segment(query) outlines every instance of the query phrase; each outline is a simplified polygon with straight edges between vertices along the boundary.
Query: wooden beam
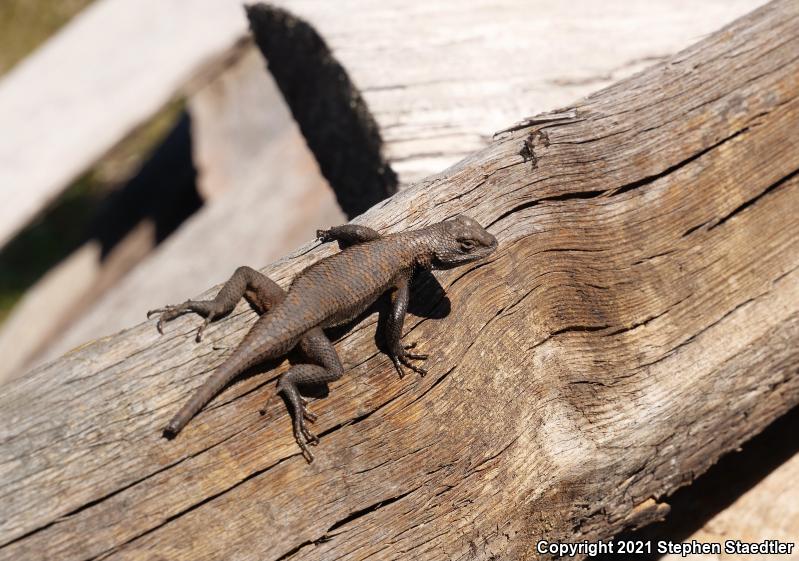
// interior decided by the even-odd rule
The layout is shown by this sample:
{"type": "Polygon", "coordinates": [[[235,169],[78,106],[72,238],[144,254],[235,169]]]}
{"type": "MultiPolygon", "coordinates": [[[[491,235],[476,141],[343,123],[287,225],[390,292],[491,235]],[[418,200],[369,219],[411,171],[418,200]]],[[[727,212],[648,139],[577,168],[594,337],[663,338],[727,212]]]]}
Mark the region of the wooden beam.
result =
{"type": "MultiPolygon", "coordinates": [[[[337,347],[348,373],[314,404],[321,441],[314,464],[307,465],[296,450],[285,410],[270,383],[286,365],[255,375],[225,391],[173,441],[162,440],[158,430],[239,340],[254,318],[245,308],[212,327],[199,347],[191,342],[197,319],[184,317],[159,338],[150,322],[78,349],[0,390],[0,459],[4,516],[0,523],[1,559],[140,559],[255,558],[262,559],[533,558],[537,541],[601,539],[664,515],[663,499],[799,401],[799,218],[799,153],[795,140],[799,111],[799,5],[777,0],[648,71],[612,86],[560,112],[574,117],[507,132],[448,171],[411,187],[367,212],[360,220],[385,232],[409,229],[461,212],[477,217],[500,241],[500,251],[487,263],[437,275],[446,297],[428,280],[413,290],[414,314],[406,336],[432,355],[428,377],[397,379],[389,360],[374,348],[374,313],[338,337],[337,347]]],[[[285,286],[298,270],[334,250],[313,244],[264,271],[285,286]]]]}

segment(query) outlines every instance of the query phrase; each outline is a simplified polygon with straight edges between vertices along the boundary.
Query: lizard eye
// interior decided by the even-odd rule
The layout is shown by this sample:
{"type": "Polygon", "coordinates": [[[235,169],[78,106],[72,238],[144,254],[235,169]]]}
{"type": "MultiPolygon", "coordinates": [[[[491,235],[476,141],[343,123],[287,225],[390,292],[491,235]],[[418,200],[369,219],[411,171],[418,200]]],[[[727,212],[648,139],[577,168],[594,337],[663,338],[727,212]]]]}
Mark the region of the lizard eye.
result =
{"type": "Polygon", "coordinates": [[[467,239],[468,240],[463,240],[460,242],[461,248],[465,251],[470,251],[475,248],[475,243],[473,240],[467,239]]]}

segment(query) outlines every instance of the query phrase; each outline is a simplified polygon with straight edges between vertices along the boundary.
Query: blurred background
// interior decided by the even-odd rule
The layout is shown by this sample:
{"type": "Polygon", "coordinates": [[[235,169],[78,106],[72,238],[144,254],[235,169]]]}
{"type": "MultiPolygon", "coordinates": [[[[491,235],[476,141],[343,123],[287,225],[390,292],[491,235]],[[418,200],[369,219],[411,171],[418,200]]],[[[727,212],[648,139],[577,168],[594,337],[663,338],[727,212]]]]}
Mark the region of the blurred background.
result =
{"type": "Polygon", "coordinates": [[[246,40],[246,17],[240,5],[216,9],[207,2],[195,6],[208,12],[188,33],[179,14],[190,5],[178,2],[143,19],[129,16],[141,12],[135,2],[50,2],[11,0],[0,7],[0,95],[2,208],[0,212],[0,327],[0,381],[7,380],[86,341],[141,322],[145,309],[184,300],[223,280],[241,263],[263,266],[310,239],[316,227],[347,221],[256,49],[246,40]],[[140,45],[125,43],[120,35],[140,45]]]}
{"type": "MultiPolygon", "coordinates": [[[[342,223],[406,185],[440,171],[489,142],[495,132],[527,116],[557,109],[677,52],[761,4],[758,0],[709,0],[701,4],[681,0],[547,3],[524,3],[534,16],[521,18],[519,2],[474,3],[469,12],[483,27],[462,26],[460,38],[443,37],[438,53],[418,52],[395,38],[438,31],[415,22],[386,18],[382,12],[364,13],[358,22],[337,21],[336,11],[301,1],[323,39],[331,41],[332,58],[309,25],[291,25],[295,43],[314,47],[287,55],[280,41],[256,45],[247,33],[247,18],[240,3],[220,0],[61,0],[4,0],[0,6],[0,383],[7,383],[36,366],[88,341],[140,323],[148,309],[185,300],[226,279],[238,265],[264,266],[312,240],[316,228],[342,223]],[[365,28],[386,41],[383,50],[359,51],[358,35],[365,28]],[[459,85],[451,79],[439,88],[431,77],[455,72],[475,77],[459,85]],[[355,106],[356,121],[343,121],[355,106]]],[[[796,410],[674,498],[670,521],[647,530],[675,539],[797,539],[799,462],[794,454],[799,415],[796,410]]]]}

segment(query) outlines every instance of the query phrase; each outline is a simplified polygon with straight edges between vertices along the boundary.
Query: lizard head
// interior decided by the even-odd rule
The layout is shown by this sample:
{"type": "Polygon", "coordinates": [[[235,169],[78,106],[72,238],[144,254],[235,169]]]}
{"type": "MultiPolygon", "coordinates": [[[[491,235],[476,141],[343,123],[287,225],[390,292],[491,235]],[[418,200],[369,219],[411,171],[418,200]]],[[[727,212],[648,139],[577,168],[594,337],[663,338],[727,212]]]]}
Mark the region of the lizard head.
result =
{"type": "Polygon", "coordinates": [[[482,259],[495,251],[498,245],[496,238],[484,229],[475,219],[462,215],[457,216],[434,225],[437,230],[433,247],[433,268],[440,269],[446,269],[451,268],[482,259]]]}

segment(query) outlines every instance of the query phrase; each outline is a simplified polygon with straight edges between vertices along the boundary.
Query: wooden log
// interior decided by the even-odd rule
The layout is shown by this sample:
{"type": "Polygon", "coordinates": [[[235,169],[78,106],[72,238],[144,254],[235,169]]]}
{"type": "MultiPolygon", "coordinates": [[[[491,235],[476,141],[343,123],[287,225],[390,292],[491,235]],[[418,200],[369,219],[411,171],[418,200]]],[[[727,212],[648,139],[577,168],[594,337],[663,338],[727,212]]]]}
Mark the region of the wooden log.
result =
{"type": "MultiPolygon", "coordinates": [[[[347,373],[326,398],[313,402],[321,441],[314,464],[306,465],[294,444],[287,415],[271,383],[286,365],[260,372],[225,391],[173,441],[162,440],[158,430],[250,327],[254,315],[244,308],[210,328],[202,345],[191,343],[197,319],[181,318],[160,338],[150,322],[80,348],[0,390],[1,559],[336,559],[519,559],[536,558],[536,542],[603,538],[661,516],[668,510],[661,500],[799,401],[799,218],[799,154],[795,142],[799,111],[799,5],[776,0],[666,62],[561,111],[559,120],[538,119],[502,134],[488,146],[442,174],[411,187],[367,212],[360,220],[385,232],[409,229],[461,212],[477,217],[501,242],[491,262],[437,274],[446,297],[429,280],[415,287],[407,336],[431,354],[428,377],[397,379],[389,360],[374,347],[375,314],[368,315],[337,339],[347,373]]],[[[334,250],[312,244],[264,271],[285,286],[299,269],[334,250]]]]}
{"type": "MultiPolygon", "coordinates": [[[[397,175],[401,185],[421,180],[450,166],[486,145],[492,133],[520,118],[561,106],[631,75],[684,48],[763,3],[759,0],[707,0],[687,6],[683,0],[661,0],[654,2],[576,0],[567,3],[538,0],[439,0],[433,3],[384,0],[378,10],[371,1],[273,0],[261,25],[267,33],[258,40],[281,87],[301,126],[311,145],[331,143],[330,118],[340,83],[351,81],[357,89],[356,105],[363,99],[382,139],[385,161],[397,175]],[[331,58],[307,32],[309,25],[320,37],[348,78],[325,84],[313,80],[304,72],[310,61],[326,68],[331,58]],[[289,11],[287,18],[280,14],[280,7],[289,11]],[[312,94],[324,91],[323,101],[312,94]]],[[[324,173],[334,187],[341,175],[325,168],[330,149],[316,154],[324,173]]],[[[351,157],[350,170],[363,163],[351,157]]],[[[369,122],[364,135],[371,133],[369,122]]]]}

